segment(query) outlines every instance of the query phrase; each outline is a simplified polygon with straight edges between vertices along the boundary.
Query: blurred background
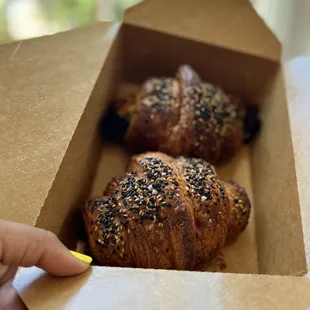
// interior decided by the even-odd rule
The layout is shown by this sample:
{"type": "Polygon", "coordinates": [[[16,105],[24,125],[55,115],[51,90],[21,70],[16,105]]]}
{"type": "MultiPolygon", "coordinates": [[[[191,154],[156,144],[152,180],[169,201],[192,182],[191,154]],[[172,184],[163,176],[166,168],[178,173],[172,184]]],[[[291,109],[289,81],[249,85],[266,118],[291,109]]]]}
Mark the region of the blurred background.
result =
{"type": "Polygon", "coordinates": [[[87,25],[97,20],[122,20],[123,12],[128,8],[141,0],[0,0],[0,44],[8,43],[12,42],[54,33],[67,30],[81,26],[87,25]]]}

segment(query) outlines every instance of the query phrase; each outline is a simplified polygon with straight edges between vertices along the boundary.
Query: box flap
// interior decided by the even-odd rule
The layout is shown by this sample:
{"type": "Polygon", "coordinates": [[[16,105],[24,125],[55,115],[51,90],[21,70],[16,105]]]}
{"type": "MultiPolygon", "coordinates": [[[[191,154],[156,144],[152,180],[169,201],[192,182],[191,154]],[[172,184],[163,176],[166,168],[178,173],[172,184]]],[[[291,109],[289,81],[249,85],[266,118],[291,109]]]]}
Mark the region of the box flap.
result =
{"type": "Polygon", "coordinates": [[[1,134],[0,145],[0,185],[1,189],[0,202],[0,210],[1,218],[34,225],[73,135],[116,35],[119,27],[111,23],[99,23],[90,27],[0,47],[0,65],[1,69],[0,84],[0,130],[1,134]]]}
{"type": "Polygon", "coordinates": [[[310,127],[309,119],[310,115],[309,103],[310,99],[310,47],[308,37],[308,31],[310,24],[310,20],[308,17],[310,6],[310,1],[285,1],[279,0],[272,3],[262,0],[256,0],[254,4],[262,17],[282,42],[283,49],[282,58],[284,67],[286,91],[292,136],[299,199],[300,203],[302,224],[308,270],[310,270],[310,211],[309,207],[310,195],[309,187],[310,181],[309,165],[310,143],[309,137],[310,127]]]}
{"type": "Polygon", "coordinates": [[[14,284],[29,309],[37,310],[42,309],[67,309],[124,309],[183,309],[302,309],[306,309],[310,304],[310,283],[308,278],[249,275],[236,275],[213,273],[171,271],[93,267],[87,272],[77,277],[65,278],[58,278],[47,275],[42,270],[35,268],[21,270],[16,277],[14,284]],[[298,288],[298,294],[293,293],[298,288]]]}
{"type": "Polygon", "coordinates": [[[280,59],[281,49],[280,43],[258,15],[248,0],[219,0],[215,1],[197,0],[193,1],[189,0],[146,0],[130,9],[125,13],[124,22],[128,24],[146,28],[150,28],[159,31],[196,40],[241,52],[277,61],[280,59]]]}

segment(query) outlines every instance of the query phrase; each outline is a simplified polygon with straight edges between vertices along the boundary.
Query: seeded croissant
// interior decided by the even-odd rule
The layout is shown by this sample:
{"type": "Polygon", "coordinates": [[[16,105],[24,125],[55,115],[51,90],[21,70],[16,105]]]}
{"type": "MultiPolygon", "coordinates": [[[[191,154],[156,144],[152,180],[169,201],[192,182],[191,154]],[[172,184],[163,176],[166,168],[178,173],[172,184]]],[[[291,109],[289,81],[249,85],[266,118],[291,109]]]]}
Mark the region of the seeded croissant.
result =
{"type": "Polygon", "coordinates": [[[221,253],[221,249],[227,242],[235,239],[247,226],[251,206],[244,189],[233,182],[225,182],[218,179],[214,167],[203,160],[181,157],[176,159],[162,153],[146,153],[132,157],[128,167],[128,172],[122,177],[112,180],[105,190],[104,196],[90,200],[83,209],[83,217],[89,243],[90,250],[93,256],[100,265],[165,269],[192,270],[202,270],[215,258],[221,253]]]}
{"type": "Polygon", "coordinates": [[[183,65],[178,70],[176,77],[152,78],[147,80],[138,93],[130,96],[124,100],[117,100],[103,122],[103,132],[106,137],[111,138],[111,136],[120,138],[125,134],[125,142],[133,152],[158,151],[174,156],[186,156],[202,158],[214,164],[227,160],[233,156],[243,143],[248,143],[257,132],[260,126],[255,106],[247,106],[239,100],[224,93],[221,88],[201,80],[197,73],[189,65],[183,65]]]}

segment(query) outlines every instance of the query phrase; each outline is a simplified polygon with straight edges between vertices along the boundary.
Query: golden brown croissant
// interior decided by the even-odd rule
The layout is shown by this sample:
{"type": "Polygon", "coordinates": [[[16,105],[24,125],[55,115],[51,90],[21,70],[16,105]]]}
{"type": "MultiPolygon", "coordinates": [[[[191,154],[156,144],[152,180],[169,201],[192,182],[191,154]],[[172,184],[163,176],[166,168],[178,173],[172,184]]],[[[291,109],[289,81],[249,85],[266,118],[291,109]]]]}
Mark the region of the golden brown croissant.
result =
{"type": "Polygon", "coordinates": [[[176,159],[162,153],[147,153],[132,157],[125,175],[112,181],[107,187],[103,197],[99,197],[89,201],[83,210],[83,217],[92,255],[100,265],[120,266],[164,269],[195,270],[205,268],[206,264],[217,256],[226,242],[236,238],[247,225],[251,207],[250,202],[244,190],[235,183],[219,180],[213,167],[204,160],[181,157],[176,159]]]}
{"type": "Polygon", "coordinates": [[[125,140],[130,149],[135,152],[158,151],[174,156],[186,156],[202,158],[214,164],[231,158],[245,141],[249,141],[259,128],[259,124],[255,107],[246,106],[239,100],[224,93],[221,88],[202,81],[196,72],[189,65],[183,65],[178,70],[176,77],[152,78],[146,81],[138,94],[116,102],[112,108],[117,114],[112,117],[110,112],[105,120],[104,129],[104,134],[114,136],[125,131],[125,140]]]}

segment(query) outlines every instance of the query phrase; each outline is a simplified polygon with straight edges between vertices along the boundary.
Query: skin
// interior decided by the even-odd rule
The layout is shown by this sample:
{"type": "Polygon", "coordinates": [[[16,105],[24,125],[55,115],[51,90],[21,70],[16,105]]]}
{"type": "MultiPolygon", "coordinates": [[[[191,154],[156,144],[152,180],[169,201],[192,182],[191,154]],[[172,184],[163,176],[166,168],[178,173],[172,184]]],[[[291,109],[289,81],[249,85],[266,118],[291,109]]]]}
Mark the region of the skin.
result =
{"type": "Polygon", "coordinates": [[[26,309],[26,308],[12,285],[15,276],[17,271],[18,267],[27,267],[36,266],[55,276],[71,276],[79,274],[87,270],[89,265],[73,256],[69,251],[59,240],[53,233],[42,229],[32,227],[27,225],[0,220],[0,309],[26,309]]]}

